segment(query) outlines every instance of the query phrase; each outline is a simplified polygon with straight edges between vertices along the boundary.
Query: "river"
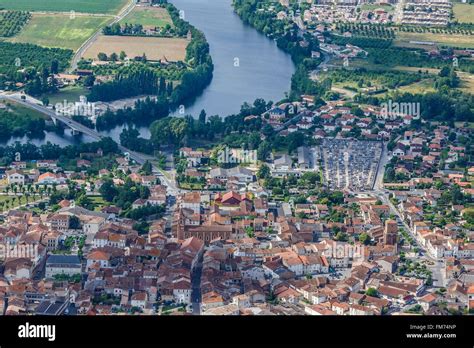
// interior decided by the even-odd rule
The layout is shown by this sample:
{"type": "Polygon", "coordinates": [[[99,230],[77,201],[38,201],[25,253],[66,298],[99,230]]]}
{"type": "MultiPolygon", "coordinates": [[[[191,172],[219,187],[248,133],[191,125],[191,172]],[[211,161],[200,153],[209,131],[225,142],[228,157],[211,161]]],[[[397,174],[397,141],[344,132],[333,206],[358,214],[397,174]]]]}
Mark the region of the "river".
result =
{"type": "Polygon", "coordinates": [[[215,115],[226,116],[240,111],[240,106],[245,102],[252,102],[257,98],[276,101],[280,100],[290,88],[291,77],[294,72],[294,66],[290,56],[278,48],[275,42],[244,23],[233,11],[232,0],[170,0],[178,9],[183,11],[184,18],[197,28],[203,31],[210,46],[210,51],[214,66],[214,76],[212,82],[194,102],[193,104],[185,108],[185,113],[196,117],[202,109],[206,110],[207,115],[215,115]]]}
{"type": "MultiPolygon", "coordinates": [[[[210,46],[210,51],[214,65],[214,71],[213,78],[209,86],[192,103],[184,108],[184,114],[189,114],[197,117],[202,109],[206,110],[207,116],[216,115],[225,116],[239,112],[241,105],[245,102],[252,102],[257,98],[275,101],[281,100],[289,90],[291,78],[295,68],[290,56],[278,48],[275,42],[244,23],[240,19],[233,11],[232,0],[170,0],[184,14],[184,18],[205,34],[210,46]]],[[[65,137],[52,133],[47,133],[43,139],[31,139],[32,144],[40,145],[49,141],[63,146],[80,141],[92,141],[84,136],[76,139],[65,130],[65,137]]],[[[102,133],[118,141],[123,125],[102,133]]],[[[150,133],[147,127],[139,128],[142,137],[149,138],[150,133]]],[[[27,142],[27,137],[10,139],[6,144],[11,144],[16,141],[27,142]]],[[[177,110],[174,115],[179,115],[177,110]]]]}

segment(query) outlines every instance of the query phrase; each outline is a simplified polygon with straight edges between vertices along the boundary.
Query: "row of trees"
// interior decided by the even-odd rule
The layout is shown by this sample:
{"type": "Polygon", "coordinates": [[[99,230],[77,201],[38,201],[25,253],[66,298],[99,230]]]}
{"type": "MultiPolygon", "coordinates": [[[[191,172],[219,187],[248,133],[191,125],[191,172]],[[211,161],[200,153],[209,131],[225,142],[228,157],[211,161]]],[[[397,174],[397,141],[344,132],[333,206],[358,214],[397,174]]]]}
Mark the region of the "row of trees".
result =
{"type": "Polygon", "coordinates": [[[336,29],[341,33],[350,32],[352,35],[372,37],[388,39],[395,39],[395,31],[391,28],[389,28],[383,25],[371,24],[366,24],[344,23],[336,24],[336,29]]]}
{"type": "Polygon", "coordinates": [[[111,138],[107,137],[96,142],[82,143],[75,145],[69,145],[65,147],[60,147],[59,145],[48,142],[41,146],[37,146],[31,143],[22,144],[18,142],[10,146],[0,147],[0,165],[9,165],[14,161],[18,154],[20,154],[22,160],[48,160],[59,159],[62,157],[73,159],[78,157],[82,153],[95,153],[100,149],[103,153],[105,155],[113,153],[118,153],[118,145],[111,138]]]}
{"type": "Polygon", "coordinates": [[[20,32],[23,27],[28,21],[31,17],[30,13],[26,11],[7,11],[3,12],[0,12],[0,37],[11,37],[20,32]]]}
{"type": "Polygon", "coordinates": [[[152,69],[138,65],[132,64],[127,71],[123,71],[115,77],[114,81],[93,86],[89,96],[89,100],[94,101],[108,101],[130,97],[145,94],[158,94],[158,76],[152,69]]]}
{"type": "Polygon", "coordinates": [[[331,39],[334,44],[341,45],[351,44],[357,46],[365,48],[389,48],[392,44],[392,40],[388,39],[368,37],[347,37],[332,35],[331,39]]]}
{"type": "Polygon", "coordinates": [[[143,28],[144,27],[140,24],[133,24],[125,23],[123,24],[117,23],[112,24],[112,25],[104,27],[102,31],[104,35],[115,35],[134,36],[143,35],[145,34],[143,28]]]}

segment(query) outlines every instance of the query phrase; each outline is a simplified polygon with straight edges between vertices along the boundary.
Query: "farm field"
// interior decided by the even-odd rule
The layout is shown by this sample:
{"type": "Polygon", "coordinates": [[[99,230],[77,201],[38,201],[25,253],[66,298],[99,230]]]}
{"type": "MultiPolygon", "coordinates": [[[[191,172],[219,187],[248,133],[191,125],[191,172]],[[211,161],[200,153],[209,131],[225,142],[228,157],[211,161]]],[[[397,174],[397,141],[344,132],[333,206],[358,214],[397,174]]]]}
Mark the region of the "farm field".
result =
{"type": "Polygon", "coordinates": [[[474,5],[459,3],[454,3],[453,6],[453,12],[455,20],[456,20],[460,23],[474,23],[474,5]]]}
{"type": "Polygon", "coordinates": [[[151,27],[163,27],[168,23],[171,27],[173,24],[171,18],[168,13],[166,9],[155,7],[146,7],[136,6],[133,11],[120,21],[120,23],[126,23],[134,25],[137,24],[141,24],[144,28],[151,27]]]}
{"type": "Polygon", "coordinates": [[[188,40],[180,38],[139,37],[123,36],[108,36],[102,35],[85,51],[83,58],[97,59],[97,55],[102,52],[108,55],[115,53],[119,53],[123,50],[131,58],[140,56],[144,53],[149,60],[157,60],[162,59],[164,55],[170,61],[183,61],[185,58],[185,50],[188,44],[188,40]]]}
{"type": "MultiPolygon", "coordinates": [[[[453,34],[443,34],[424,32],[426,33],[402,32],[397,32],[397,38],[393,41],[396,46],[406,47],[410,47],[410,41],[419,41],[434,42],[446,46],[468,48],[474,48],[474,36],[467,35],[453,34]]],[[[432,46],[426,46],[426,49],[431,49],[432,46]]]]}
{"type": "Polygon", "coordinates": [[[72,20],[69,14],[34,14],[32,18],[19,34],[8,40],[12,42],[31,43],[47,47],[56,47],[76,50],[96,31],[101,27],[106,25],[113,18],[110,16],[101,16],[81,15],[77,14],[72,20]]]}
{"type": "Polygon", "coordinates": [[[129,0],[2,0],[0,4],[0,8],[8,10],[33,11],[65,12],[73,11],[87,13],[101,13],[116,14],[126,5],[129,0]]]}

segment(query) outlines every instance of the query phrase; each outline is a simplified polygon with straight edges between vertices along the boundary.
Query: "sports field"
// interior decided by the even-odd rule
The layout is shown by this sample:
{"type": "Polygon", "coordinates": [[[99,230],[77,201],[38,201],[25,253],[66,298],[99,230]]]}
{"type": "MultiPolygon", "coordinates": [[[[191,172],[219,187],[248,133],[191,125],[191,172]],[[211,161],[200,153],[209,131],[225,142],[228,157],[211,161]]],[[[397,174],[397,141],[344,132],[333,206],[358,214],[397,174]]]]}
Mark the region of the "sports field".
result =
{"type": "Polygon", "coordinates": [[[112,16],[96,16],[77,14],[73,18],[68,14],[34,14],[32,18],[19,34],[8,41],[14,42],[31,43],[43,46],[65,48],[75,50],[79,48],[91,35],[101,27],[105,25],[112,20],[112,16]]]}
{"type": "Polygon", "coordinates": [[[108,55],[115,53],[119,54],[123,50],[129,58],[140,57],[145,53],[148,60],[159,60],[165,56],[170,61],[183,61],[185,57],[185,50],[189,42],[185,39],[179,38],[140,37],[124,36],[108,36],[102,35],[84,52],[84,58],[88,58],[97,59],[97,55],[102,52],[108,55]]]}
{"type": "Polygon", "coordinates": [[[0,8],[10,10],[33,11],[67,12],[71,11],[87,13],[102,13],[115,14],[119,12],[121,8],[123,8],[129,0],[0,0],[0,8]]]}
{"type": "Polygon", "coordinates": [[[153,28],[156,27],[163,27],[167,24],[172,25],[172,21],[166,9],[161,8],[157,7],[148,7],[136,6],[130,14],[128,14],[125,18],[121,20],[121,23],[126,23],[134,25],[137,24],[141,24],[144,28],[149,27],[153,28]]]}

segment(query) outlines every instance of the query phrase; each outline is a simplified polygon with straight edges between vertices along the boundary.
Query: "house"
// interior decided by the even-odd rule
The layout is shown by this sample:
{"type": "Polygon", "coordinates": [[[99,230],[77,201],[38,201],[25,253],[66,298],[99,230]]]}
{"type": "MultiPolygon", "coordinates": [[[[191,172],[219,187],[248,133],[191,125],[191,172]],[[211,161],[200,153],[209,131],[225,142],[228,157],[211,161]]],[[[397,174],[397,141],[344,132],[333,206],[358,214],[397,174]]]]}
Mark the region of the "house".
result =
{"type": "Polygon", "coordinates": [[[70,225],[70,221],[71,215],[67,214],[56,213],[48,217],[47,221],[48,221],[52,229],[55,230],[62,232],[69,230],[70,225]]]}
{"type": "Polygon", "coordinates": [[[397,144],[392,153],[394,157],[395,156],[398,157],[405,156],[406,154],[406,152],[403,145],[399,144],[397,144]]]}
{"type": "Polygon", "coordinates": [[[92,216],[90,217],[85,217],[81,219],[82,221],[82,226],[83,232],[87,235],[93,235],[97,233],[102,225],[105,223],[105,218],[97,216],[92,216]]]}
{"type": "Polygon", "coordinates": [[[204,314],[208,314],[206,313],[209,309],[224,306],[224,300],[221,295],[220,295],[214,291],[211,291],[211,292],[203,294],[202,296],[201,305],[201,309],[204,314]]]}
{"type": "Polygon", "coordinates": [[[254,181],[254,175],[252,171],[248,169],[243,167],[238,166],[229,169],[219,168],[212,168],[209,174],[211,179],[218,179],[223,181],[227,181],[231,178],[235,178],[239,182],[245,183],[249,183],[254,181]]]}
{"type": "Polygon", "coordinates": [[[316,304],[309,306],[305,306],[305,313],[309,314],[310,315],[336,315],[337,313],[330,309],[320,304],[316,304]]]}
{"type": "Polygon", "coordinates": [[[190,281],[186,279],[181,279],[180,281],[174,282],[172,286],[173,290],[173,297],[175,301],[176,302],[180,304],[190,304],[191,300],[192,286],[190,281]]]}
{"type": "Polygon", "coordinates": [[[278,171],[287,171],[291,170],[292,166],[292,160],[290,156],[286,154],[285,154],[274,160],[272,167],[274,169],[278,171]]]}
{"type": "Polygon", "coordinates": [[[212,308],[208,310],[207,310],[205,314],[208,315],[226,316],[227,315],[239,315],[240,311],[238,306],[234,304],[230,304],[222,306],[212,308]]]}
{"type": "Polygon", "coordinates": [[[107,268],[111,266],[111,256],[112,255],[107,252],[102,251],[98,250],[94,250],[88,254],[86,258],[87,260],[86,266],[87,270],[90,270],[95,264],[99,265],[99,267],[103,268],[107,268]]]}
{"type": "Polygon", "coordinates": [[[194,213],[199,214],[201,209],[201,197],[199,192],[186,192],[183,197],[181,205],[181,207],[187,209],[191,209],[194,213]]]}
{"type": "Polygon", "coordinates": [[[14,169],[15,170],[10,170],[6,171],[6,175],[8,184],[11,185],[24,185],[25,183],[25,175],[20,170],[14,169]]]}
{"type": "Polygon", "coordinates": [[[81,274],[82,269],[82,265],[80,260],[77,255],[53,255],[48,256],[46,263],[45,272],[45,278],[53,278],[57,275],[65,275],[70,276],[78,274],[81,274]]]}
{"type": "Polygon", "coordinates": [[[285,111],[278,107],[275,107],[268,111],[269,117],[271,121],[276,122],[280,122],[285,119],[286,116],[285,111]]]}
{"type": "Polygon", "coordinates": [[[369,307],[357,304],[350,304],[349,307],[349,315],[373,315],[378,314],[375,309],[373,309],[369,307]]]}
{"type": "Polygon", "coordinates": [[[36,166],[39,170],[39,168],[46,169],[57,169],[57,161],[53,160],[38,160],[36,164],[36,166]]]}
{"type": "Polygon", "coordinates": [[[32,275],[33,263],[31,259],[27,258],[15,258],[8,260],[4,261],[4,271],[3,273],[6,279],[10,281],[17,279],[30,279],[32,275]]]}
{"type": "Polygon", "coordinates": [[[148,295],[147,292],[143,291],[138,291],[140,292],[136,292],[132,295],[130,304],[131,304],[132,307],[142,308],[140,309],[144,310],[147,304],[148,299],[148,295]]]}
{"type": "Polygon", "coordinates": [[[39,175],[38,180],[37,178],[37,183],[41,185],[48,185],[63,184],[66,182],[65,178],[58,174],[55,174],[50,172],[46,172],[46,173],[39,175]]]}
{"type": "Polygon", "coordinates": [[[425,312],[426,312],[438,302],[439,297],[437,294],[433,293],[429,293],[418,299],[419,304],[420,304],[425,312]]]}

